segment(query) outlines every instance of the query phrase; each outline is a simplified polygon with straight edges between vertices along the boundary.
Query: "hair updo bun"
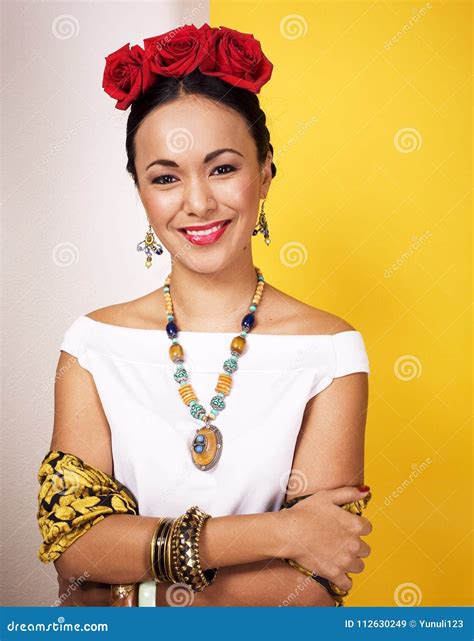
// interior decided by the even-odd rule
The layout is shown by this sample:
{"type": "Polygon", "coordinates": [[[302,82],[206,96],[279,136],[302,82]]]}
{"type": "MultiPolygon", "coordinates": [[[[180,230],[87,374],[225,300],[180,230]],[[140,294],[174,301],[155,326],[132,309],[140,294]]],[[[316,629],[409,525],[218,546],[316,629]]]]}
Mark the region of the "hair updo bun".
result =
{"type": "MultiPolygon", "coordinates": [[[[205,75],[196,69],[188,75],[180,77],[171,77],[159,76],[159,80],[137,99],[133,102],[127,122],[126,149],[128,159],[126,169],[131,175],[137,187],[138,179],[135,164],[136,151],[135,146],[135,135],[140,125],[146,116],[156,108],[183,96],[190,95],[200,95],[233,109],[243,116],[256,143],[258,163],[262,166],[269,150],[273,154],[273,147],[270,142],[270,134],[266,124],[266,116],[260,106],[258,97],[255,93],[230,84],[215,76],[205,75]]],[[[273,161],[271,167],[272,177],[276,176],[276,167],[273,161]]]]}

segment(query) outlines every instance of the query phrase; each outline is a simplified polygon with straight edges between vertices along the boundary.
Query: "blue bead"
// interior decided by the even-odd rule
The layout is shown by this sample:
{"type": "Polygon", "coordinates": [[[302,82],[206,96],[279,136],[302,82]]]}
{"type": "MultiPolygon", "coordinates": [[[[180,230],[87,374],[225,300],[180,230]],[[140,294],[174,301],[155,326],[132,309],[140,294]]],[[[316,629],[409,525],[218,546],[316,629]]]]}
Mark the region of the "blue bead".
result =
{"type": "Polygon", "coordinates": [[[249,309],[253,312],[256,311],[257,308],[256,305],[252,304],[249,309]]]}
{"type": "Polygon", "coordinates": [[[195,445],[194,448],[195,452],[200,453],[203,451],[204,447],[201,445],[195,445]]]}
{"type": "Polygon", "coordinates": [[[204,441],[204,437],[203,435],[199,435],[196,437],[196,441],[200,442],[204,441]]]}
{"type": "Polygon", "coordinates": [[[254,324],[255,318],[254,314],[250,313],[249,312],[242,320],[242,330],[250,330],[254,324]]]}
{"type": "Polygon", "coordinates": [[[176,338],[178,333],[178,328],[176,324],[172,321],[170,321],[166,326],[166,331],[168,335],[169,338],[176,338]]]}

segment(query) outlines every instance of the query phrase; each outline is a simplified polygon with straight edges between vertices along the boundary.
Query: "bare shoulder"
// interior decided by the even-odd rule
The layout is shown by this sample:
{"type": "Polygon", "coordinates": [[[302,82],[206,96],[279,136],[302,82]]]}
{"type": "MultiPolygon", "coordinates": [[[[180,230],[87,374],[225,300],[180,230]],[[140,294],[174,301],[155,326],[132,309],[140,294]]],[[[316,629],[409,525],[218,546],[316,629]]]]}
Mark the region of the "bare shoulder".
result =
{"type": "Polygon", "coordinates": [[[310,305],[272,286],[266,286],[266,292],[269,296],[270,301],[267,308],[268,312],[278,327],[280,327],[281,333],[292,334],[334,334],[346,331],[355,331],[354,327],[344,319],[328,311],[310,305]]]}
{"type": "Polygon", "coordinates": [[[158,329],[157,324],[157,318],[163,318],[164,311],[159,306],[161,304],[161,299],[157,294],[157,290],[141,297],[128,301],[99,308],[87,313],[86,316],[94,320],[107,324],[140,329],[158,329]],[[156,312],[150,315],[150,309],[151,305],[156,305],[156,312]]]}

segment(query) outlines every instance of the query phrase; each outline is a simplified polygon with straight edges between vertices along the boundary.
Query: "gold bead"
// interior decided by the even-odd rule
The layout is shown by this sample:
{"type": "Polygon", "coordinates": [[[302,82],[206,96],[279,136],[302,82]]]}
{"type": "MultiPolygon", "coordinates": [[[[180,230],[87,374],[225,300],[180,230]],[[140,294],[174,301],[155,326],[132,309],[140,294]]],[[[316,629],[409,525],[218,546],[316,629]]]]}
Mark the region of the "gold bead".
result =
{"type": "Polygon", "coordinates": [[[234,351],[240,354],[244,351],[246,345],[246,341],[244,337],[242,336],[237,336],[235,337],[234,337],[231,343],[231,351],[234,351]]]}
{"type": "Polygon", "coordinates": [[[232,385],[232,377],[227,374],[220,374],[218,380],[215,390],[217,392],[222,392],[226,395],[229,395],[232,385]]]}
{"type": "Polygon", "coordinates": [[[172,344],[169,349],[169,353],[170,359],[174,362],[177,360],[182,358],[184,354],[182,346],[180,344],[176,343],[177,344],[172,344]]]}
{"type": "Polygon", "coordinates": [[[193,400],[197,400],[196,394],[195,393],[190,383],[184,385],[179,387],[179,392],[184,403],[187,405],[193,400]]]}

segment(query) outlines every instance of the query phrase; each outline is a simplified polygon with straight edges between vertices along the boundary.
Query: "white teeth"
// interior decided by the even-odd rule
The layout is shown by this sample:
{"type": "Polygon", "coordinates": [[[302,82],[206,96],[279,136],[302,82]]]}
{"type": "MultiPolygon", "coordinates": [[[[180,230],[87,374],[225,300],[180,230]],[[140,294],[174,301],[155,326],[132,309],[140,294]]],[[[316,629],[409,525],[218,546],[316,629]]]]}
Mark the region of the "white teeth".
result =
{"type": "Polygon", "coordinates": [[[207,230],[203,231],[195,231],[185,230],[187,234],[191,235],[200,236],[206,236],[216,232],[218,230],[222,227],[223,227],[224,223],[221,224],[213,227],[207,230]]]}

